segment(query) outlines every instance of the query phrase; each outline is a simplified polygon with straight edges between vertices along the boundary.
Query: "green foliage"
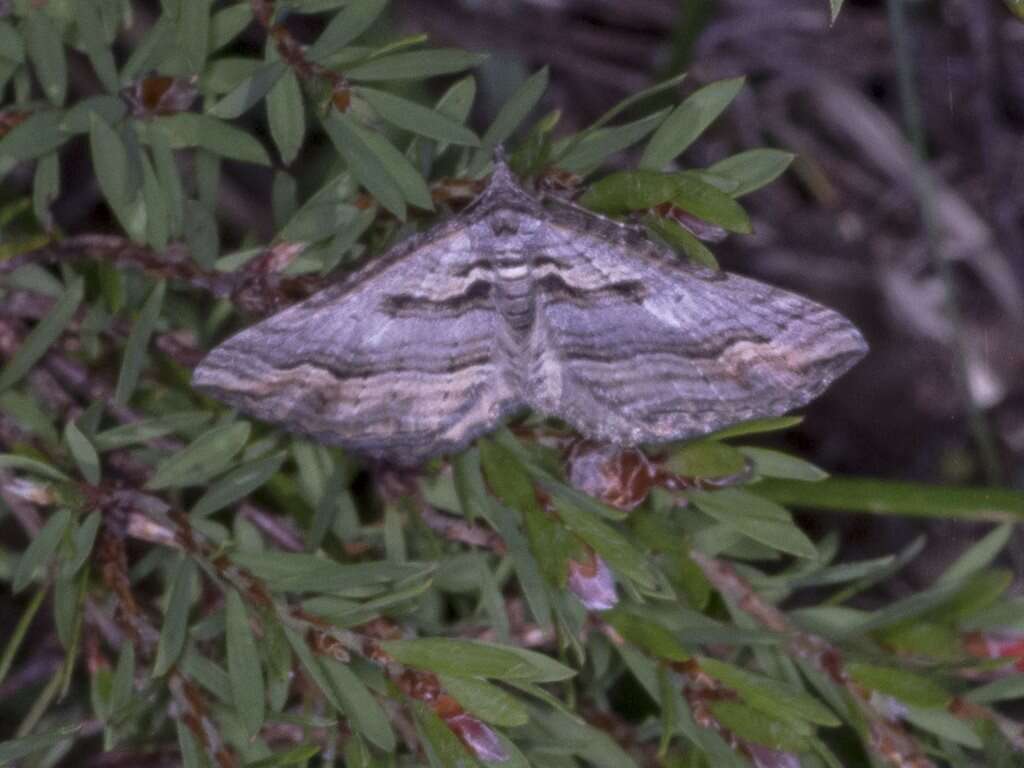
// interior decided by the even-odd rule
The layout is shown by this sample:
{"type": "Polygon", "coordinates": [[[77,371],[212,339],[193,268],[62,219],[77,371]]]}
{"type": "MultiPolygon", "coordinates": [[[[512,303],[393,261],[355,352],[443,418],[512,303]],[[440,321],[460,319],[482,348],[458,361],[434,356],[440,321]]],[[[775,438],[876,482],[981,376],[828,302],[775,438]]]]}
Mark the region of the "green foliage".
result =
{"type": "Polygon", "coordinates": [[[483,53],[428,47],[424,36],[390,38],[386,0],[163,1],[155,18],[131,17],[127,0],[16,2],[0,23],[0,172],[31,168],[32,189],[0,211],[0,300],[26,293],[46,307],[31,322],[3,324],[0,397],[0,514],[6,527],[0,558],[5,608],[16,606],[0,657],[0,684],[26,667],[26,681],[0,705],[0,765],[54,766],[100,748],[132,755],[176,749],[184,766],[517,766],[630,768],[655,751],[665,766],[745,766],[756,749],[780,749],[810,766],[880,764],[878,734],[885,729],[949,766],[1019,748],[1014,724],[991,707],[1024,697],[1020,664],[1024,605],[1006,594],[1010,575],[994,566],[1024,508],[1024,497],[1011,491],[939,488],[832,476],[806,461],[750,442],[800,422],[798,417],[749,422],[650,455],[658,472],[632,504],[585,494],[567,472],[564,429],[530,419],[405,478],[373,474],[354,457],[242,420],[186,385],[197,355],[246,320],[294,298],[288,291],[344,271],[458,203],[458,191],[487,175],[499,147],[529,182],[577,176],[583,206],[642,223],[685,258],[716,266],[702,233],[749,233],[753,225],[739,199],[780,177],[794,157],[778,149],[749,149],[705,168],[686,168],[686,151],[726,110],[743,86],[742,78],[703,85],[671,105],[683,74],[638,92],[574,135],[560,130],[543,68],[521,80],[480,134],[470,128],[483,53]],[[933,585],[896,603],[866,610],[850,601],[913,561],[925,544],[862,562],[839,562],[835,536],[812,542],[787,507],[1002,522],[965,551],[933,585]],[[267,245],[230,231],[217,216],[222,180],[240,167],[266,182],[275,235],[267,245]],[[49,211],[72,182],[97,189],[110,214],[107,231],[63,236],[49,211]],[[75,151],[88,153],[94,180],[64,176],[75,151]],[[288,32],[296,17],[320,35],[305,49],[288,32]],[[626,152],[639,159],[637,169],[601,172],[626,152]],[[587,602],[600,579],[617,604],[587,602]]]}

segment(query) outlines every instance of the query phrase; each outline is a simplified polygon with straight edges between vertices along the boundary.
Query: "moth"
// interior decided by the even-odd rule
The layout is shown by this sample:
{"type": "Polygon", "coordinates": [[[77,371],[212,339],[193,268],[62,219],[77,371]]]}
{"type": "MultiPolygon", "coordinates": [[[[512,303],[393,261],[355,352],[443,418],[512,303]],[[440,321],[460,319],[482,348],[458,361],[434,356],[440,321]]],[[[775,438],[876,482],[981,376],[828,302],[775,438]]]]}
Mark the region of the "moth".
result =
{"type": "Polygon", "coordinates": [[[600,216],[561,198],[527,191],[499,157],[485,189],[464,211],[406,240],[341,281],[230,338],[210,352],[193,373],[194,387],[256,418],[374,459],[412,467],[434,456],[456,452],[525,409],[560,419],[587,438],[622,446],[663,443],[698,436],[747,419],[779,416],[812,400],[867,353],[863,337],[843,315],[802,297],[744,277],[688,263],[639,227],[600,216]]]}

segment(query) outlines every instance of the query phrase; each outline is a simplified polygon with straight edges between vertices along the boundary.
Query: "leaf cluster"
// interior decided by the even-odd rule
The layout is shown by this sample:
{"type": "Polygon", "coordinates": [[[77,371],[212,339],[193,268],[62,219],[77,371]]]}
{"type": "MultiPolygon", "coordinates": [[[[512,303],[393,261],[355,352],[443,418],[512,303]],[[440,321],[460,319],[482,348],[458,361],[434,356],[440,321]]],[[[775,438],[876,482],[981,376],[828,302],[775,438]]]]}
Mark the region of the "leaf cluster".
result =
{"type": "Polygon", "coordinates": [[[1020,750],[1018,727],[995,707],[1023,696],[1024,609],[996,561],[1024,507],[1020,493],[939,490],[841,478],[758,442],[799,419],[752,422],[651,455],[661,476],[627,506],[575,486],[563,455],[547,446],[567,437],[558,426],[529,420],[394,485],[372,475],[352,456],[247,422],[187,388],[195,357],[240,321],[235,292],[210,289],[239,274],[260,286],[268,272],[317,279],[373,255],[397,236],[425,225],[488,173],[501,146],[519,174],[539,185],[567,178],[592,210],[639,221],[686,257],[714,267],[707,233],[747,233],[753,226],[739,199],[783,174],[793,156],[775,149],[751,149],[704,168],[683,168],[679,159],[739,95],[742,79],[709,83],[675,102],[682,75],[637,93],[576,134],[560,132],[557,111],[542,114],[549,74],[543,69],[519,82],[481,133],[470,128],[483,54],[428,46],[424,36],[390,37],[386,0],[161,1],[158,16],[143,24],[128,0],[17,2],[0,23],[0,90],[12,96],[0,118],[0,175],[31,168],[32,189],[0,211],[0,301],[43,309],[30,316],[1,314],[4,361],[0,374],[0,575],[19,611],[0,653],[0,685],[22,670],[44,669],[4,704],[0,764],[69,765],[82,750],[175,750],[185,766],[539,766],[700,766],[885,764],[890,736],[911,759],[1010,766],[1020,750]],[[924,591],[869,611],[858,599],[920,555],[923,542],[875,560],[844,562],[836,536],[812,540],[783,505],[994,520],[1000,523],[924,591]],[[85,150],[116,235],[116,247],[50,268],[43,264],[64,241],[50,209],[67,189],[67,162],[85,150]],[[224,178],[240,169],[264,169],[272,197],[274,240],[227,245],[217,206],[224,178]],[[610,575],[616,604],[595,609],[584,586],[601,563],[610,575]],[[322,31],[307,47],[291,36],[296,19],[322,31]],[[628,150],[640,157],[637,169],[601,174],[628,150]]]}

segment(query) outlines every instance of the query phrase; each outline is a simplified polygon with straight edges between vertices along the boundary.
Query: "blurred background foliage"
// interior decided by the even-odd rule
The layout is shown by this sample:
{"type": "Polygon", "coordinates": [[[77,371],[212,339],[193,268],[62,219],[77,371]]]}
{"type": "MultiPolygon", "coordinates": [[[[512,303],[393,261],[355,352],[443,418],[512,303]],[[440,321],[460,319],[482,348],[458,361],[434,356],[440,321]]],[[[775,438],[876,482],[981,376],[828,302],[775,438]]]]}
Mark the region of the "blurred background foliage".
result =
{"type": "Polygon", "coordinates": [[[0,577],[4,578],[0,703],[0,764],[51,766],[499,765],[1012,766],[1021,763],[1024,624],[1018,581],[1024,554],[1014,523],[1024,512],[1024,165],[1024,32],[1018,2],[974,1],[676,0],[395,0],[161,0],[0,1],[0,577]],[[751,424],[650,457],[565,446],[565,432],[532,420],[413,476],[369,470],[350,457],[241,420],[188,389],[189,371],[208,348],[236,328],[308,294],[329,278],[473,198],[500,144],[521,176],[611,214],[638,217],[686,258],[722,265],[798,291],[843,311],[866,332],[872,355],[799,418],[751,424]]]}

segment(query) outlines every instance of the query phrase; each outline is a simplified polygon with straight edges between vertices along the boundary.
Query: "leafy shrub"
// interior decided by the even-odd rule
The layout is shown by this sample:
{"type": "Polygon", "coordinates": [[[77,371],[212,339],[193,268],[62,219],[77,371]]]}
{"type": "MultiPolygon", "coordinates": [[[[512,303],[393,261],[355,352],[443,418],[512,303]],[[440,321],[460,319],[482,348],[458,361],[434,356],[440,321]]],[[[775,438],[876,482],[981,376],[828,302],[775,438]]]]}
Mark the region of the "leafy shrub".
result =
{"type": "Polygon", "coordinates": [[[809,463],[747,442],[799,419],[749,423],[650,457],[577,443],[568,456],[552,448],[569,437],[550,425],[528,422],[415,474],[367,473],[349,456],[245,421],[189,390],[189,372],[204,351],[247,317],[269,313],[471,196],[503,144],[517,173],[548,185],[579,185],[625,149],[642,145],[639,170],[609,175],[588,187],[581,201],[600,211],[642,219],[686,258],[715,264],[700,235],[750,230],[738,198],[779,176],[792,157],[775,149],[745,152],[706,169],[662,173],[731,102],[741,81],[710,83],[674,106],[650,108],[676,92],[678,77],[634,96],[576,135],[557,134],[558,112],[533,119],[548,82],[543,69],[523,81],[481,136],[467,129],[480,54],[427,47],[421,37],[387,40],[377,30],[387,0],[210,3],[206,0],[165,0],[152,20],[123,0],[19,2],[0,23],[0,84],[15,97],[0,117],[0,170],[15,177],[32,167],[31,194],[5,201],[0,324],[0,481],[7,543],[0,572],[11,588],[9,633],[0,663],[4,730],[0,764],[81,765],[84,755],[110,750],[126,765],[169,758],[186,766],[387,765],[679,766],[1014,765],[1022,729],[993,705],[1022,696],[1023,606],[1005,594],[1011,575],[992,566],[1024,505],[1019,495],[832,479],[809,463]],[[1002,520],[927,590],[869,612],[852,601],[920,554],[923,543],[872,561],[836,563],[837,539],[809,540],[781,504],[1002,520]],[[246,166],[263,166],[272,192],[275,236],[270,243],[229,242],[216,214],[223,178],[246,166]],[[50,210],[63,191],[94,180],[113,218],[95,232],[62,234],[50,210]],[[290,31],[296,22],[322,21],[316,42],[303,48],[290,31]],[[82,150],[91,158],[95,179],[71,176],[82,150]],[[424,80],[447,86],[429,107],[424,80]]]}

